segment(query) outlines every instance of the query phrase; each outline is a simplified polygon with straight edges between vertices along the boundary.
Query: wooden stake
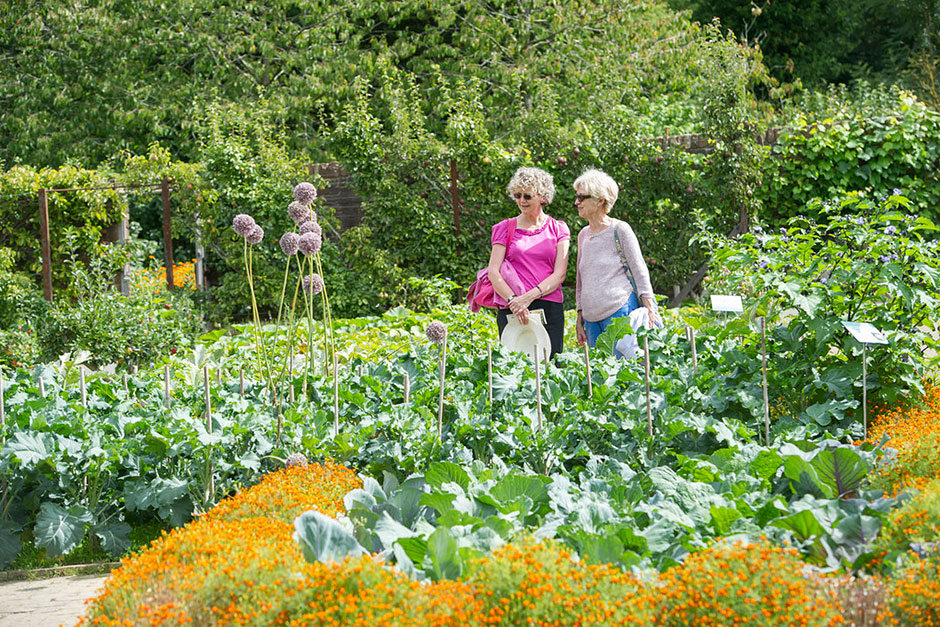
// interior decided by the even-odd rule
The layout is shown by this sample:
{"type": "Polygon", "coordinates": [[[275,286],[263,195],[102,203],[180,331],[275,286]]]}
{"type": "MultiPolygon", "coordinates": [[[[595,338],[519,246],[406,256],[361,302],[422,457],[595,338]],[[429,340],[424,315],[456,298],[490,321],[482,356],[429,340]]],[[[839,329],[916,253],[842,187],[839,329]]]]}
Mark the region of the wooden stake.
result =
{"type": "Polygon", "coordinates": [[[591,369],[589,357],[589,347],[587,341],[584,345],[584,359],[586,371],[586,375],[588,391],[588,396],[589,398],[593,396],[592,384],[591,369]]]}
{"type": "Polygon", "coordinates": [[[688,336],[691,347],[692,358],[693,366],[693,374],[697,374],[697,357],[696,338],[695,329],[691,326],[687,328],[688,336]]]}
{"type": "Polygon", "coordinates": [[[170,368],[167,364],[164,369],[164,385],[165,405],[166,409],[170,409],[171,404],[170,399],[170,368]]]}
{"type": "Polygon", "coordinates": [[[488,345],[487,349],[488,377],[488,402],[489,406],[492,406],[493,400],[493,386],[492,363],[492,345],[488,345]]]}
{"type": "MultiPolygon", "coordinates": [[[[4,386],[3,369],[4,368],[0,367],[0,432],[2,432],[5,426],[5,419],[4,396],[4,386]]],[[[2,441],[5,442],[5,435],[2,441]]]]}
{"type": "Polygon", "coordinates": [[[403,402],[407,404],[410,398],[410,377],[408,373],[404,373],[403,385],[404,389],[403,398],[403,402]]]}
{"type": "Polygon", "coordinates": [[[123,388],[125,392],[125,395],[129,395],[128,381],[126,372],[122,375],[122,380],[123,388]]]}
{"type": "Polygon", "coordinates": [[[762,381],[763,387],[764,419],[765,443],[768,447],[770,445],[769,424],[769,399],[767,377],[767,361],[766,338],[766,321],[765,317],[761,317],[762,358],[762,381]]]}
{"type": "Polygon", "coordinates": [[[648,339],[645,335],[643,339],[644,349],[645,388],[646,398],[646,408],[648,427],[648,433],[651,438],[653,434],[651,408],[650,379],[650,357],[648,343],[648,339]]]}
{"type": "Polygon", "coordinates": [[[441,344],[442,348],[440,366],[439,404],[438,411],[438,439],[442,440],[443,405],[444,399],[444,388],[446,364],[447,344],[446,333],[441,344]]]}
{"type": "Polygon", "coordinates": [[[244,374],[243,368],[239,370],[239,384],[240,398],[244,398],[245,393],[244,374]]]}
{"type": "Polygon", "coordinates": [[[537,417],[538,420],[537,425],[538,431],[542,432],[542,424],[543,420],[540,378],[540,355],[539,346],[536,342],[533,353],[534,361],[534,368],[536,384],[537,417]]]}
{"type": "MultiPolygon", "coordinates": [[[[334,352],[333,359],[333,382],[334,404],[333,408],[334,410],[334,438],[338,437],[339,425],[338,393],[338,382],[337,359],[334,352]]],[[[323,365],[326,369],[326,364],[323,365]]]]}
{"type": "Polygon", "coordinates": [[[46,392],[45,387],[44,380],[40,374],[38,381],[40,393],[42,398],[46,398],[46,392]]]}
{"type": "Polygon", "coordinates": [[[203,369],[204,379],[204,398],[206,409],[206,424],[207,432],[211,433],[212,429],[211,416],[210,389],[208,366],[204,365],[203,369]]]}
{"type": "Polygon", "coordinates": [[[291,405],[295,404],[294,376],[294,370],[292,356],[292,348],[291,353],[289,360],[289,375],[288,379],[289,385],[289,398],[291,405]]]}
{"type": "Polygon", "coordinates": [[[87,409],[87,395],[84,368],[82,365],[78,366],[79,373],[79,377],[81,400],[82,407],[87,409]]]}

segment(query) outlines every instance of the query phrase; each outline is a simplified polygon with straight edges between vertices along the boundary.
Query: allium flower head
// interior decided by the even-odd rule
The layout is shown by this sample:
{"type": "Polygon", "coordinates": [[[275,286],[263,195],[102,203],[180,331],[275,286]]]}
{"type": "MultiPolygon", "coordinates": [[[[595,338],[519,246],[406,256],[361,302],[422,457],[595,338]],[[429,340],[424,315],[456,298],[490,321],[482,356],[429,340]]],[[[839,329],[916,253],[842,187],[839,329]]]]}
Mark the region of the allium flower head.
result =
{"type": "Polygon", "coordinates": [[[310,232],[299,235],[299,248],[302,253],[306,255],[313,255],[320,251],[322,244],[322,238],[319,234],[310,232]]]}
{"type": "Polygon", "coordinates": [[[249,233],[256,224],[253,218],[247,214],[238,214],[233,218],[232,226],[236,233],[244,237],[247,237],[249,233]]]}
{"type": "Polygon", "coordinates": [[[892,258],[888,255],[882,255],[880,256],[879,257],[879,262],[882,264],[886,264],[890,262],[892,258]]]}
{"type": "Polygon", "coordinates": [[[300,453],[294,453],[289,455],[285,461],[286,467],[291,467],[295,466],[308,467],[308,460],[304,454],[300,453]]]}
{"type": "Polygon", "coordinates": [[[286,255],[290,256],[296,254],[299,249],[299,242],[300,238],[299,235],[293,232],[287,232],[282,235],[279,242],[281,249],[286,255]]]}
{"type": "Polygon", "coordinates": [[[260,243],[263,239],[264,235],[264,230],[259,225],[255,224],[248,233],[245,237],[249,244],[256,244],[260,243]]]}
{"type": "Polygon", "coordinates": [[[446,326],[441,322],[436,320],[429,323],[426,329],[426,337],[432,342],[436,344],[442,344],[447,334],[446,326]]]}
{"type": "Polygon", "coordinates": [[[310,232],[316,233],[318,235],[322,238],[322,228],[317,222],[313,221],[308,221],[303,223],[299,227],[299,231],[301,235],[310,232]]]}
{"type": "Polygon", "coordinates": [[[304,291],[313,295],[319,294],[322,290],[324,286],[324,282],[322,278],[319,274],[314,273],[303,277],[303,287],[304,291]]]}
{"type": "Polygon", "coordinates": [[[900,196],[902,194],[902,190],[898,188],[894,188],[892,192],[892,195],[896,196],[900,196]]]}
{"type": "Polygon", "coordinates": [[[288,210],[289,216],[295,224],[300,224],[311,219],[316,219],[316,213],[311,209],[309,205],[304,205],[296,201],[289,203],[288,210]]]}
{"type": "Polygon", "coordinates": [[[884,229],[884,233],[887,235],[893,235],[897,230],[897,229],[894,225],[890,225],[884,229]]]}
{"type": "Polygon", "coordinates": [[[316,188],[310,182],[302,182],[295,186],[293,193],[295,201],[303,205],[310,205],[317,196],[316,188]]]}

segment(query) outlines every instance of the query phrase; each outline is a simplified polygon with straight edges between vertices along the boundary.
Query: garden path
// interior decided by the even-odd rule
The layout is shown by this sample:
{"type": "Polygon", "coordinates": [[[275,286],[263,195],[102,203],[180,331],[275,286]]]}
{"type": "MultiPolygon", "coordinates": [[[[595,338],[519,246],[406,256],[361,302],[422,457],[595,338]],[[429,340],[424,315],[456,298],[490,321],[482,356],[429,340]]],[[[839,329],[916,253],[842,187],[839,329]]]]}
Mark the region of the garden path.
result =
{"type": "Polygon", "coordinates": [[[85,600],[95,596],[102,586],[106,576],[98,575],[74,575],[54,578],[0,582],[0,627],[73,627],[85,611],[85,600]]]}

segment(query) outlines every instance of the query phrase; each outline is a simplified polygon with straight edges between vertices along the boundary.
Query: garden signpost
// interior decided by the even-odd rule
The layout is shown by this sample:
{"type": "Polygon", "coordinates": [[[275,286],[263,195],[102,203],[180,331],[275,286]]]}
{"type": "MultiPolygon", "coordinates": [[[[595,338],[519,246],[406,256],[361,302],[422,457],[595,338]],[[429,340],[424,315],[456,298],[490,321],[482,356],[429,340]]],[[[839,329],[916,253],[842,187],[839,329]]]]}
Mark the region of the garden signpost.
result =
{"type": "Polygon", "coordinates": [[[863,431],[865,439],[867,438],[867,344],[888,344],[887,338],[876,328],[872,324],[864,322],[857,322],[841,321],[841,323],[846,329],[862,346],[862,359],[863,373],[862,377],[863,397],[862,403],[863,411],[863,431]]]}

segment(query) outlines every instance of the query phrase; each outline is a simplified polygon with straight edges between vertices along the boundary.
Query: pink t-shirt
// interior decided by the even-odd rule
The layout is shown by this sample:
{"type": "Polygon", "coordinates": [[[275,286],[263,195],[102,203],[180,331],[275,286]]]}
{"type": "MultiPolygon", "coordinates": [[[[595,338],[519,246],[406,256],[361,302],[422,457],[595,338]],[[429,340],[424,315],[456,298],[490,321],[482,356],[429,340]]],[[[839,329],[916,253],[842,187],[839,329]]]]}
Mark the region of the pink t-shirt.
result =
{"type": "MultiPolygon", "coordinates": [[[[550,217],[540,229],[530,231],[517,228],[514,234],[506,256],[516,271],[526,291],[530,290],[550,275],[554,270],[558,242],[570,239],[570,231],[565,222],[550,217]]],[[[491,243],[505,245],[509,226],[509,219],[497,223],[492,229],[491,243]]],[[[542,299],[554,302],[564,302],[560,285],[555,291],[543,295],[542,299]]]]}

